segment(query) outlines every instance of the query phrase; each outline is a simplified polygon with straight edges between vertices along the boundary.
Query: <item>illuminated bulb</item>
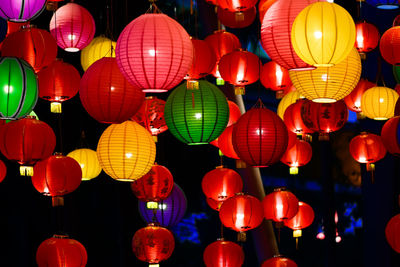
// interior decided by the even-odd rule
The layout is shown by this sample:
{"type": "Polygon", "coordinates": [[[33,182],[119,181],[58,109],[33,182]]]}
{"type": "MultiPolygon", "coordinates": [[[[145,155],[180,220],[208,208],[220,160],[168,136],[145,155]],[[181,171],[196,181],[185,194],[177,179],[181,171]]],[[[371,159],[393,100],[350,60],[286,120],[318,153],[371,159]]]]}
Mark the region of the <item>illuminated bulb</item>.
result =
{"type": "Polygon", "coordinates": [[[364,39],[362,35],[358,35],[360,36],[357,36],[357,41],[358,47],[363,48],[364,47],[363,44],[364,39]]]}
{"type": "Polygon", "coordinates": [[[322,232],[321,232],[317,234],[316,238],[321,240],[325,239],[325,234],[322,232]]]}
{"type": "Polygon", "coordinates": [[[321,78],[325,83],[327,81],[328,77],[328,75],[327,74],[323,74],[322,76],[321,74],[321,78]]]}
{"type": "Polygon", "coordinates": [[[244,214],[240,213],[239,212],[236,216],[237,219],[239,220],[243,220],[244,218],[244,214]]]}
{"type": "Polygon", "coordinates": [[[314,37],[317,39],[321,39],[322,37],[322,32],[320,31],[315,31],[314,33],[314,37]]]}
{"type": "Polygon", "coordinates": [[[80,166],[82,169],[85,167],[85,164],[81,163],[80,166]]]}
{"type": "Polygon", "coordinates": [[[383,97],[382,99],[381,97],[379,100],[380,103],[383,103],[384,101],[383,97]]]}
{"type": "Polygon", "coordinates": [[[75,40],[76,39],[76,35],[70,34],[68,36],[69,41],[70,40],[75,40]]]}
{"type": "Polygon", "coordinates": [[[196,119],[201,119],[202,118],[202,114],[200,113],[196,113],[195,116],[196,119]]]}
{"type": "Polygon", "coordinates": [[[342,241],[340,240],[342,240],[340,236],[336,236],[335,240],[337,244],[338,243],[342,241]]]}
{"type": "Polygon", "coordinates": [[[115,89],[115,87],[111,86],[110,89],[112,91],[116,90],[115,89]]]}
{"type": "Polygon", "coordinates": [[[280,86],[282,85],[283,73],[279,65],[277,65],[276,68],[276,73],[275,71],[277,81],[277,85],[280,86]]]}
{"type": "Polygon", "coordinates": [[[13,89],[13,87],[8,85],[5,85],[3,88],[5,93],[8,93],[6,94],[11,93],[12,93],[13,89]]]}
{"type": "Polygon", "coordinates": [[[152,49],[148,51],[150,56],[153,56],[154,57],[156,53],[157,52],[153,49],[152,49]]]}
{"type": "Polygon", "coordinates": [[[127,153],[125,154],[126,158],[131,158],[132,157],[132,153],[127,153]]]}
{"type": "Polygon", "coordinates": [[[167,204],[159,204],[158,207],[160,210],[166,210],[167,208],[167,204]]]}
{"type": "Polygon", "coordinates": [[[354,104],[356,108],[360,108],[361,106],[361,102],[360,101],[356,101],[354,104]]]}

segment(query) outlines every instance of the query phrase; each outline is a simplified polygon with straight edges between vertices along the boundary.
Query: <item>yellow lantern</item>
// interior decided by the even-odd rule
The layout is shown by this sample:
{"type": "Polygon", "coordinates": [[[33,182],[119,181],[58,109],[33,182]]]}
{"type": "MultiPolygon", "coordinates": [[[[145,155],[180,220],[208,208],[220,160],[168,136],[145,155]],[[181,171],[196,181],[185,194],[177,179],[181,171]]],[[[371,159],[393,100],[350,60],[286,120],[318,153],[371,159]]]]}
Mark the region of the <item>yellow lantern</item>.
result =
{"type": "Polygon", "coordinates": [[[283,120],[284,113],[288,106],[289,106],[294,103],[299,99],[303,97],[301,95],[297,90],[295,91],[290,92],[283,97],[280,101],[277,108],[277,113],[279,117],[283,120]]]}
{"type": "Polygon", "coordinates": [[[304,61],[309,64],[317,67],[322,66],[332,66],[341,62],[346,58],[354,46],[356,35],[355,24],[350,14],[343,8],[335,3],[323,2],[316,2],[311,4],[301,11],[293,22],[291,33],[291,41],[296,54],[304,61]]]}
{"type": "Polygon", "coordinates": [[[398,93],[394,90],[390,88],[386,87],[381,87],[373,87],[365,91],[362,97],[361,102],[361,106],[363,114],[367,117],[371,119],[378,120],[386,120],[393,117],[395,108],[396,102],[399,97],[398,93]]]}
{"type": "Polygon", "coordinates": [[[90,66],[92,64],[96,61],[104,57],[114,57],[115,59],[115,52],[116,42],[115,42],[110,39],[103,36],[100,36],[93,39],[90,44],[81,51],[81,64],[84,71],[86,71],[90,66]]]}
{"type": "Polygon", "coordinates": [[[140,178],[149,172],[155,161],[156,149],[155,143],[150,133],[144,128],[134,121],[126,121],[120,124],[111,124],[103,133],[100,138],[97,148],[97,154],[100,165],[106,173],[114,179],[121,181],[132,181],[140,178]]]}
{"type": "Polygon", "coordinates": [[[299,71],[289,70],[290,78],[297,91],[303,96],[315,102],[326,103],[331,103],[341,99],[350,94],[357,84],[360,78],[362,65],[361,64],[361,60],[356,48],[354,46],[347,58],[335,66],[327,67],[317,67],[316,69],[299,71]]]}
{"type": "Polygon", "coordinates": [[[97,177],[100,173],[102,169],[101,169],[97,156],[96,152],[90,149],[83,148],[81,149],[77,149],[69,153],[67,156],[72,158],[76,160],[80,165],[82,170],[82,180],[85,181],[90,180],[97,177]]]}

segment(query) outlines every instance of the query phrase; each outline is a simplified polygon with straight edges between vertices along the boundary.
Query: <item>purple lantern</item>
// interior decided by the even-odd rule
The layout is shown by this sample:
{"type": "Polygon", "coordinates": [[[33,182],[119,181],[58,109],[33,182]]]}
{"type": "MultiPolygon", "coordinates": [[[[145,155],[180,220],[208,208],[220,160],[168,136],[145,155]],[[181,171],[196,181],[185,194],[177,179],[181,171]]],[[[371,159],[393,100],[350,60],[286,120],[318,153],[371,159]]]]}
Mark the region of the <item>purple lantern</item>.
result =
{"type": "MultiPolygon", "coordinates": [[[[181,188],[175,183],[171,193],[169,197],[162,201],[158,202],[158,208],[155,216],[157,221],[161,226],[169,228],[174,226],[178,224],[183,217],[186,211],[187,205],[187,200],[185,195],[181,188]]],[[[146,202],[139,201],[139,211],[143,219],[148,223],[153,222],[153,216],[154,218],[153,210],[146,208],[146,202]]]]}
{"type": "Polygon", "coordinates": [[[45,6],[46,0],[0,0],[0,16],[8,20],[15,22],[25,22],[33,19],[37,17],[44,10],[45,6]]]}

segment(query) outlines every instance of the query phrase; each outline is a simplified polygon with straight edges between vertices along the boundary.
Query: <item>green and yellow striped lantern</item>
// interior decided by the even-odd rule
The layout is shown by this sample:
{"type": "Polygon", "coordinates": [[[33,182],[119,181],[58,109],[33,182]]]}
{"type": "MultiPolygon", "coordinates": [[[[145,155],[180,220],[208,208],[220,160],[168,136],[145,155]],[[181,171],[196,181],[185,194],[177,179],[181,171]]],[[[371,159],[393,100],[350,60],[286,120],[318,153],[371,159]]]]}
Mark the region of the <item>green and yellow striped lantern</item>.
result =
{"type": "Polygon", "coordinates": [[[93,39],[90,44],[81,51],[81,65],[84,71],[85,71],[95,62],[100,59],[104,57],[114,57],[115,59],[115,52],[116,42],[106,37],[102,36],[98,36],[93,39]]]}
{"type": "Polygon", "coordinates": [[[72,158],[76,160],[79,164],[81,168],[82,172],[82,180],[85,181],[95,178],[101,173],[102,169],[98,160],[96,151],[89,149],[85,148],[81,148],[70,152],[67,156],[72,158]]]}
{"type": "Polygon", "coordinates": [[[13,120],[28,115],[32,110],[36,104],[38,97],[38,92],[37,79],[33,69],[27,62],[21,59],[13,57],[0,57],[0,118],[13,120]]]}
{"type": "Polygon", "coordinates": [[[207,144],[217,138],[225,130],[229,117],[229,106],[225,96],[216,86],[204,80],[200,80],[198,86],[188,89],[186,82],[182,84],[172,91],[167,100],[165,105],[164,114],[166,123],[171,133],[179,140],[190,145],[207,144]]]}

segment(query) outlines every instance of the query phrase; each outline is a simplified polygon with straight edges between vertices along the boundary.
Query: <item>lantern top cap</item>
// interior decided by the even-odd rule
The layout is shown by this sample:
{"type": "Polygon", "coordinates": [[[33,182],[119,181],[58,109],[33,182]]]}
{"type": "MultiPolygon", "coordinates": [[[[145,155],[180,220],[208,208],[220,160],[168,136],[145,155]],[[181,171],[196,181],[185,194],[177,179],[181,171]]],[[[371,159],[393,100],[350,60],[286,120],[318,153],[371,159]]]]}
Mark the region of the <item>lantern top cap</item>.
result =
{"type": "Polygon", "coordinates": [[[243,192],[238,192],[234,195],[239,196],[244,196],[247,195],[243,192]]]}
{"type": "Polygon", "coordinates": [[[27,29],[37,28],[37,26],[32,24],[28,24],[26,25],[22,25],[20,29],[24,30],[27,29]]]}
{"type": "Polygon", "coordinates": [[[227,31],[223,29],[219,29],[221,30],[216,30],[213,32],[214,34],[219,33],[223,33],[227,31]]]}
{"type": "Polygon", "coordinates": [[[54,233],[53,238],[62,239],[69,239],[69,236],[66,234],[55,234],[54,233]]]}
{"type": "Polygon", "coordinates": [[[150,222],[150,224],[149,222],[147,226],[150,227],[160,227],[160,224],[157,222],[150,222]]]}
{"type": "Polygon", "coordinates": [[[64,155],[60,152],[54,152],[53,155],[56,156],[62,156],[64,155]]]}
{"type": "Polygon", "coordinates": [[[217,241],[225,241],[225,240],[222,236],[221,238],[217,238],[217,241]]]}
{"type": "Polygon", "coordinates": [[[221,169],[225,167],[222,165],[218,165],[220,166],[216,166],[216,169],[221,169]]]}
{"type": "Polygon", "coordinates": [[[290,191],[285,187],[277,187],[279,188],[275,188],[273,192],[290,191]]]}

